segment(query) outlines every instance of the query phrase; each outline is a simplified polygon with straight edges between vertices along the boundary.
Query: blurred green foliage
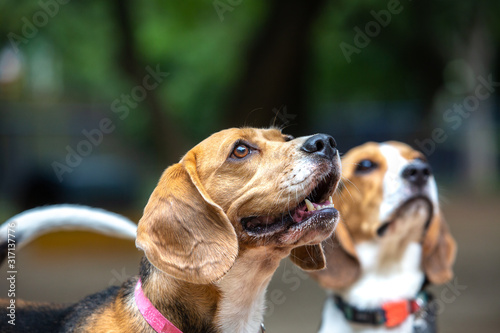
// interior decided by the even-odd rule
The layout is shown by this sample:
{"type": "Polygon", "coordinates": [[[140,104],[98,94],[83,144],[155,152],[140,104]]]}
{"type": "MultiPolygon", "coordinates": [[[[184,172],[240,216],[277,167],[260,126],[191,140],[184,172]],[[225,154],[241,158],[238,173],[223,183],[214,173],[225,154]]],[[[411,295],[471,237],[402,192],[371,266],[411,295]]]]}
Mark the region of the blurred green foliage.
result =
{"type": "MultiPolygon", "coordinates": [[[[310,7],[299,0],[247,1],[190,1],[70,0],[0,0],[0,51],[13,45],[13,33],[17,36],[14,45],[25,66],[22,80],[11,87],[0,85],[0,110],[3,99],[16,103],[29,103],[33,111],[53,109],[66,105],[82,105],[107,111],[112,117],[112,103],[141,83],[149,67],[170,73],[167,78],[117,126],[117,132],[123,134],[124,143],[148,150],[150,156],[166,155],[175,160],[185,149],[215,131],[227,126],[240,126],[259,118],[258,126],[271,124],[276,109],[285,110],[294,117],[294,124],[303,133],[317,130],[317,125],[340,115],[348,128],[355,126],[359,133],[368,128],[400,128],[401,139],[411,142],[415,137],[426,138],[432,129],[442,125],[442,112],[469,93],[478,74],[500,77],[500,42],[500,1],[406,0],[315,0],[310,7]],[[42,16],[50,16],[33,36],[26,36],[26,28],[42,16]],[[35,83],[43,87],[45,79],[51,93],[33,93],[35,83]],[[398,8],[387,20],[387,24],[376,23],[391,8],[398,8]],[[357,47],[357,51],[346,57],[342,44],[357,47]],[[378,31],[369,33],[369,24],[378,24],[378,31]],[[303,30],[291,33],[295,23],[303,30]],[[399,106],[409,101],[414,104],[409,108],[399,106]],[[401,113],[409,111],[405,121],[401,121],[401,113]],[[376,107],[366,107],[370,102],[380,102],[376,107]],[[52,70],[53,79],[46,79],[52,70]],[[391,107],[380,107],[384,102],[391,107]]],[[[463,145],[459,136],[451,132],[446,148],[463,145]]],[[[491,122],[492,116],[487,116],[472,127],[491,122]]],[[[491,147],[499,146],[498,135],[491,147]]],[[[341,132],[338,127],[325,129],[341,132]]]]}
{"type": "MultiPolygon", "coordinates": [[[[338,45],[343,42],[352,43],[355,36],[354,26],[363,29],[366,23],[374,20],[371,11],[386,9],[390,1],[355,1],[339,0],[325,2],[312,28],[307,76],[307,97],[310,110],[317,110],[321,105],[334,101],[386,100],[419,99],[426,84],[425,77],[420,77],[422,65],[409,63],[405,55],[419,39],[426,38],[427,47],[435,48],[445,59],[459,40],[465,38],[475,10],[480,7],[495,44],[498,45],[500,24],[497,19],[500,9],[499,1],[404,1],[399,3],[403,9],[400,14],[393,15],[389,26],[383,28],[359,54],[353,54],[352,63],[348,64],[338,45]]],[[[142,66],[160,64],[161,68],[170,72],[168,83],[161,86],[158,93],[170,119],[199,133],[215,128],[224,115],[223,110],[232,86],[236,85],[241,76],[249,46],[266,20],[272,1],[245,1],[223,13],[223,21],[218,15],[213,2],[201,1],[173,2],[153,0],[145,2],[127,2],[130,10],[137,55],[142,66]]],[[[108,103],[135,85],[120,67],[116,59],[119,55],[121,33],[118,26],[115,1],[81,0],[59,5],[58,11],[29,43],[19,45],[27,59],[44,43],[50,44],[63,74],[64,89],[63,100],[108,103]]],[[[21,33],[24,17],[31,21],[33,15],[42,8],[40,3],[53,3],[57,0],[28,1],[2,0],[0,4],[0,40],[3,45],[9,45],[8,32],[21,33]]],[[[146,130],[148,115],[144,112],[136,112],[126,124],[127,131],[138,133],[146,130]]]]}
{"type": "MultiPolygon", "coordinates": [[[[194,124],[194,130],[203,131],[199,128],[214,127],[221,115],[221,106],[228,87],[236,80],[244,58],[245,46],[265,16],[266,9],[264,1],[248,2],[227,15],[227,19],[221,23],[211,3],[202,1],[178,2],[150,1],[130,3],[138,56],[143,66],[143,71],[146,76],[145,66],[155,67],[158,63],[161,69],[170,73],[168,83],[160,86],[158,93],[170,116],[184,124],[194,124]]],[[[74,102],[109,103],[124,93],[128,93],[135,83],[123,72],[116,60],[121,51],[119,47],[120,33],[117,26],[115,8],[111,2],[92,0],[88,1],[72,1],[59,7],[58,13],[50,19],[47,25],[40,28],[38,34],[25,44],[19,44],[19,48],[27,59],[38,51],[42,43],[48,43],[55,54],[63,73],[64,89],[61,99],[74,102]]],[[[0,37],[3,45],[9,45],[8,33],[13,32],[22,36],[23,16],[31,21],[34,13],[42,9],[37,1],[18,2],[6,0],[0,6],[0,37]]],[[[146,130],[147,113],[143,112],[131,113],[130,120],[124,125],[135,134],[146,130]]],[[[22,97],[29,100],[29,93],[22,97]]]]}

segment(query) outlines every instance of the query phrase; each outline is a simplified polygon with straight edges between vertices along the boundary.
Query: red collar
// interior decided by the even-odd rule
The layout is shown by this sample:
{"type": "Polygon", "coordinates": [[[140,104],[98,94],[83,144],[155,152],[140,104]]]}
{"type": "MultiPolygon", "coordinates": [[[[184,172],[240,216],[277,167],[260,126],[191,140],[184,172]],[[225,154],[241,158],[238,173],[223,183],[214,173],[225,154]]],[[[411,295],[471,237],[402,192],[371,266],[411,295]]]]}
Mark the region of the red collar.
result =
{"type": "Polygon", "coordinates": [[[153,305],[150,301],[144,294],[142,287],[141,279],[139,279],[136,285],[134,295],[136,304],[143,317],[150,326],[158,333],[182,333],[180,330],[161,314],[153,305]]]}
{"type": "Polygon", "coordinates": [[[381,308],[369,310],[361,310],[347,303],[338,295],[333,295],[335,303],[339,309],[344,315],[347,320],[358,323],[376,325],[384,325],[387,327],[396,327],[403,323],[410,315],[415,313],[428,304],[430,296],[427,292],[421,291],[415,299],[384,303],[381,308]]]}

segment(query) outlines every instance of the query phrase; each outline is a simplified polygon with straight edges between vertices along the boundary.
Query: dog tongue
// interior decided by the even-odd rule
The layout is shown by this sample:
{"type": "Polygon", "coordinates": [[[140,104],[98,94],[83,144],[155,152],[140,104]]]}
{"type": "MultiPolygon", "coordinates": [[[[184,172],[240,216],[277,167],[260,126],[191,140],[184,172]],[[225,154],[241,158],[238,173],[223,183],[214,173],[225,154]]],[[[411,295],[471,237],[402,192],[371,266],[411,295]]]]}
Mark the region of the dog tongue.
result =
{"type": "Polygon", "coordinates": [[[294,222],[299,223],[307,216],[311,214],[306,210],[307,208],[307,206],[302,206],[304,207],[297,208],[294,213],[292,217],[294,222]]]}
{"type": "Polygon", "coordinates": [[[305,205],[296,209],[292,217],[293,217],[294,222],[299,223],[303,221],[306,218],[312,215],[314,211],[320,210],[324,208],[330,207],[334,207],[333,201],[331,195],[328,200],[321,204],[312,203],[309,199],[305,199],[305,205]]]}

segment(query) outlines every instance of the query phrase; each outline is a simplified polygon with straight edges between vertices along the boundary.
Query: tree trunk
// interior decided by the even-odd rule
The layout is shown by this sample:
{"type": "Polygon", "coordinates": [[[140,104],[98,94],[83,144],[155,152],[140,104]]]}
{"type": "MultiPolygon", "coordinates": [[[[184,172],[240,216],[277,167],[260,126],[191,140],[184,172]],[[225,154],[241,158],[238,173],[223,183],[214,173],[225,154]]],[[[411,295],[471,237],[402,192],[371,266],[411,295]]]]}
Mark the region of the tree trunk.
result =
{"type": "MultiPolygon", "coordinates": [[[[175,122],[168,118],[168,110],[160,101],[157,90],[150,90],[144,102],[146,105],[145,109],[149,112],[151,130],[146,132],[149,134],[149,139],[155,152],[156,157],[160,163],[167,165],[177,160],[189,148],[190,144],[182,134],[182,132],[175,122]]],[[[114,11],[116,20],[121,37],[118,61],[122,69],[131,79],[136,85],[142,85],[144,77],[148,74],[146,70],[146,66],[140,59],[139,52],[133,30],[133,25],[130,12],[130,0],[114,0],[114,11]]],[[[155,69],[157,64],[150,64],[149,67],[155,69]]],[[[161,71],[166,71],[166,68],[160,68],[161,71]]],[[[164,80],[162,84],[167,84],[164,80]]]]}
{"type": "Polygon", "coordinates": [[[273,125],[280,127],[300,123],[300,127],[295,128],[296,132],[307,133],[308,118],[305,113],[304,96],[307,84],[305,75],[309,45],[310,30],[318,12],[324,4],[323,0],[304,1],[300,0],[276,0],[271,3],[270,14],[265,24],[249,50],[244,73],[236,87],[233,94],[234,98],[230,103],[226,111],[225,122],[227,126],[239,126],[248,125],[262,127],[273,125]]]}
{"type": "MultiPolygon", "coordinates": [[[[470,117],[464,121],[464,133],[463,140],[464,144],[463,155],[463,174],[466,186],[477,193],[484,193],[492,190],[497,180],[497,163],[496,158],[498,150],[496,136],[494,117],[494,92],[487,98],[482,100],[477,96],[476,89],[481,82],[476,80],[473,90],[469,91],[469,96],[474,98],[480,101],[476,109],[472,111],[470,117]]],[[[481,77],[487,81],[493,72],[492,67],[492,56],[494,53],[493,46],[488,29],[485,24],[486,20],[484,14],[484,10],[478,9],[472,25],[467,43],[463,47],[463,56],[466,61],[471,67],[476,79],[481,77]]],[[[482,91],[488,91],[483,88],[482,91]]]]}
{"type": "MultiPolygon", "coordinates": [[[[411,19],[414,27],[418,27],[407,41],[403,51],[407,60],[406,65],[407,68],[413,68],[413,74],[418,83],[421,99],[421,117],[419,127],[421,133],[416,133],[417,137],[425,137],[430,137],[435,123],[433,118],[434,114],[434,102],[438,93],[443,86],[443,71],[446,65],[446,60],[443,56],[438,43],[433,40],[436,29],[432,22],[432,2],[429,0],[421,0],[416,2],[411,2],[411,19]]],[[[407,142],[413,142],[416,137],[409,137],[407,142]]]]}

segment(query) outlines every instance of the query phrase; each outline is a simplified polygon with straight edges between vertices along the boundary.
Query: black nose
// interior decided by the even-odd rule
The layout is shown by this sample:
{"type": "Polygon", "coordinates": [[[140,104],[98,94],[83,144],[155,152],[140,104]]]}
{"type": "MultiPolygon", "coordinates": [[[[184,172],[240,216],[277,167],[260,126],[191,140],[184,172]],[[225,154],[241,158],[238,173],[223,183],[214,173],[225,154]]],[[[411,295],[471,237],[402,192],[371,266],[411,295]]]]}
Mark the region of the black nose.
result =
{"type": "Polygon", "coordinates": [[[402,177],[407,180],[411,183],[417,186],[422,186],[426,184],[429,178],[432,174],[431,166],[427,163],[418,161],[409,165],[404,169],[402,173],[402,177]]]}
{"type": "Polygon", "coordinates": [[[321,157],[329,159],[333,159],[337,153],[337,149],[336,148],[337,144],[333,137],[325,134],[316,134],[306,140],[306,141],[301,148],[302,151],[321,157]]]}

